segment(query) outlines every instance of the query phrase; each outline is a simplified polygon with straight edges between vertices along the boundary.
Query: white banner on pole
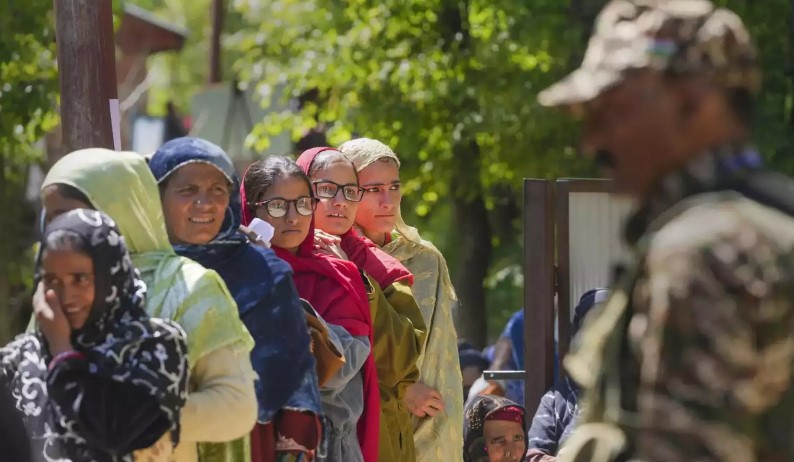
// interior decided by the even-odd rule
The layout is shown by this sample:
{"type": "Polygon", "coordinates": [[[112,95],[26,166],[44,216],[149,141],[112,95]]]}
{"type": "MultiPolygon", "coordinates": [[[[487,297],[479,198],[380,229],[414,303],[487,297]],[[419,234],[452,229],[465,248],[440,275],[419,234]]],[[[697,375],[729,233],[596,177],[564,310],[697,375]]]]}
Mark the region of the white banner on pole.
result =
{"type": "Polygon", "coordinates": [[[110,99],[109,102],[111,125],[113,137],[114,148],[117,152],[121,150],[120,116],[120,105],[118,99],[110,99]]]}

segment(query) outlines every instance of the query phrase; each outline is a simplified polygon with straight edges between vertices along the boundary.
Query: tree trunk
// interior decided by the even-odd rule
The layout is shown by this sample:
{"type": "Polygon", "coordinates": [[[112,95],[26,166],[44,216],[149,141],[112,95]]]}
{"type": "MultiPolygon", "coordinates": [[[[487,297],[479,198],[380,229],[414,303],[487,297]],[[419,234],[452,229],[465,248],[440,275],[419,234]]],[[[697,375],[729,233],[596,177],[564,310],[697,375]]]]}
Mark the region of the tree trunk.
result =
{"type": "Polygon", "coordinates": [[[457,322],[459,338],[464,338],[479,347],[485,347],[487,340],[486,293],[484,282],[490,266],[492,250],[492,233],[485,204],[479,175],[480,151],[475,141],[455,146],[455,170],[452,182],[456,240],[459,257],[454,280],[455,286],[460,302],[460,307],[457,322]]]}
{"type": "Polygon", "coordinates": [[[208,81],[210,84],[222,82],[222,76],[221,37],[223,29],[225,6],[223,0],[212,0],[211,11],[212,22],[209,61],[209,72],[208,81]]]}
{"type": "Polygon", "coordinates": [[[63,142],[67,152],[80,149],[101,147],[111,149],[116,147],[114,128],[118,129],[116,116],[118,108],[115,51],[111,0],[54,0],[60,91],[60,105],[63,142]]]}
{"type": "MultiPolygon", "coordinates": [[[[453,147],[454,159],[452,163],[451,182],[455,224],[453,229],[458,256],[456,270],[452,274],[460,305],[455,321],[459,339],[465,339],[479,347],[484,347],[487,341],[486,293],[484,283],[489,270],[492,250],[492,234],[484,199],[484,192],[480,175],[481,167],[481,158],[479,146],[470,134],[463,132],[453,147]]],[[[468,23],[468,0],[444,0],[440,6],[438,26],[443,38],[442,49],[452,55],[453,61],[468,59],[473,53],[471,36],[468,23]]],[[[476,99],[464,97],[457,105],[457,113],[474,113],[477,109],[476,99]]]]}

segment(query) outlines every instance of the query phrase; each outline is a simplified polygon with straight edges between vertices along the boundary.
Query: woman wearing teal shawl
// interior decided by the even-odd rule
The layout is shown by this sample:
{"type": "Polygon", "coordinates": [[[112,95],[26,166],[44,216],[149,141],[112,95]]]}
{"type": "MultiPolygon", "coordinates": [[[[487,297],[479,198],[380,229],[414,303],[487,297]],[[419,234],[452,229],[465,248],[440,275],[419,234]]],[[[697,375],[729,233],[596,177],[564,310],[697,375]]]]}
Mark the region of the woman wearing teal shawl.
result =
{"type": "MultiPolygon", "coordinates": [[[[177,255],[168,240],[156,182],[142,156],[129,152],[116,152],[103,149],[88,149],[71,153],[57,162],[49,172],[42,186],[42,199],[47,220],[83,204],[102,211],[114,219],[125,239],[133,260],[149,290],[145,308],[151,316],[174,320],[187,331],[191,392],[182,413],[180,442],[170,460],[178,462],[242,462],[250,460],[248,435],[256,420],[257,404],[254,391],[254,375],[249,358],[253,340],[239,318],[236,305],[223,282],[216,273],[191,260],[177,255]]],[[[168,442],[161,441],[163,450],[170,450],[168,442]]]]}

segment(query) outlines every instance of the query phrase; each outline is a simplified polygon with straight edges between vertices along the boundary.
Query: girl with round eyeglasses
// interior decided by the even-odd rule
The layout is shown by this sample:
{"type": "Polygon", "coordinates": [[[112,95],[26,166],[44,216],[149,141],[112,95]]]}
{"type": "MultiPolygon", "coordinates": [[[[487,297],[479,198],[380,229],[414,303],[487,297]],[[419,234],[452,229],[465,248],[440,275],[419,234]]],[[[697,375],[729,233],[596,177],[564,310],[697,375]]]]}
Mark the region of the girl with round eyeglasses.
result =
{"type": "Polygon", "coordinates": [[[375,333],[373,350],[378,374],[382,411],[380,429],[379,462],[414,462],[416,458],[413,434],[414,425],[405,390],[417,382],[419,375],[417,364],[425,342],[425,322],[411,290],[413,275],[397,260],[384,252],[354,228],[357,208],[365,194],[353,164],[339,151],[329,147],[306,150],[296,162],[305,171],[313,185],[313,192],[319,202],[314,214],[315,226],[326,234],[319,234],[317,244],[322,250],[354,263],[362,273],[365,279],[375,333]]]}
{"type": "MultiPolygon", "coordinates": [[[[315,247],[313,215],[318,203],[314,196],[311,183],[299,166],[287,158],[273,156],[253,163],[246,172],[240,192],[243,204],[243,224],[248,225],[256,218],[266,221],[274,228],[270,243],[276,254],[291,266],[298,295],[310,305],[328,325],[329,333],[346,362],[320,389],[324,414],[327,419],[328,431],[327,452],[323,461],[334,462],[378,462],[378,449],[380,409],[378,382],[372,351],[374,336],[369,304],[363,280],[354,264],[322,253],[315,247]]],[[[321,194],[330,194],[330,188],[321,190],[321,194]]]]}

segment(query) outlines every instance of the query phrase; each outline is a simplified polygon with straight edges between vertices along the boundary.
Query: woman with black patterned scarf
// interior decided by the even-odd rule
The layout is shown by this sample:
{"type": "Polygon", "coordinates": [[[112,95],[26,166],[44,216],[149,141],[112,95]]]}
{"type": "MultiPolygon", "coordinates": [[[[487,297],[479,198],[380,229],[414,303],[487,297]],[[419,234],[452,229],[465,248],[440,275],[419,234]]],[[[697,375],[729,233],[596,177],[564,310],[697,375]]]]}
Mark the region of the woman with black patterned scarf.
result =
{"type": "Polygon", "coordinates": [[[38,327],[34,332],[23,334],[0,350],[0,381],[8,388],[15,406],[24,420],[31,441],[33,458],[37,461],[69,461],[128,462],[141,457],[145,460],[161,460],[145,451],[169,431],[174,445],[178,442],[180,412],[187,395],[188,365],[184,331],[173,322],[149,317],[143,309],[146,288],[134,268],[123,239],[113,221],[101,212],[78,209],[58,217],[47,226],[42,243],[42,259],[38,270],[41,281],[36,297],[46,297],[50,309],[36,312],[38,327]]]}

